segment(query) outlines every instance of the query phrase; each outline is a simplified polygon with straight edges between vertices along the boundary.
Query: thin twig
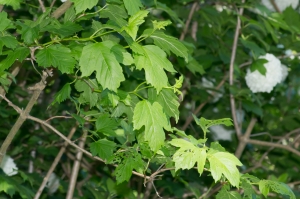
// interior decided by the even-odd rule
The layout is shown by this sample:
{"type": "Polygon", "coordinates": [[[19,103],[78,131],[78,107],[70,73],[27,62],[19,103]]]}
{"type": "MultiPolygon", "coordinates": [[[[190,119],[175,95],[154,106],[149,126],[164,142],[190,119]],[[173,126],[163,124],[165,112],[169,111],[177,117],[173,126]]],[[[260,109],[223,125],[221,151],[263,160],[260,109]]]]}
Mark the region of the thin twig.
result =
{"type": "MultiPolygon", "coordinates": [[[[238,42],[239,35],[240,33],[241,23],[240,16],[238,16],[243,14],[243,8],[242,6],[239,10],[237,18],[237,23],[234,38],[232,49],[230,64],[229,75],[229,82],[230,86],[233,86],[234,80],[234,65],[236,54],[238,42]]],[[[237,137],[240,137],[242,135],[241,130],[238,123],[236,113],[235,100],[233,95],[231,93],[230,96],[230,100],[232,116],[234,124],[234,126],[236,131],[237,137]]],[[[246,2],[244,1],[246,0],[242,0],[242,3],[246,2]]]]}
{"type": "MultiPolygon", "coordinates": [[[[72,199],[74,194],[74,192],[76,185],[78,174],[80,167],[81,161],[83,154],[83,152],[79,150],[78,150],[76,155],[76,159],[73,166],[71,177],[69,184],[69,186],[67,194],[66,199],[72,199]]],[[[79,143],[79,147],[83,149],[84,147],[87,135],[87,131],[85,129],[83,135],[81,138],[79,143]]]]}
{"type": "Polygon", "coordinates": [[[51,10],[54,5],[56,1],[57,0],[53,0],[51,3],[50,8],[51,10]]]}
{"type": "Polygon", "coordinates": [[[190,24],[192,18],[194,13],[195,12],[197,7],[198,7],[198,1],[194,2],[190,11],[187,21],[186,21],[184,29],[182,33],[181,32],[180,40],[184,40],[185,37],[190,24]]]}
{"type": "Polygon", "coordinates": [[[65,2],[58,8],[53,12],[51,16],[52,16],[52,17],[57,19],[65,13],[67,9],[71,7],[72,3],[70,0],[68,0],[65,2]]]}
{"type": "Polygon", "coordinates": [[[70,119],[74,117],[68,116],[55,116],[51,117],[44,121],[47,122],[48,122],[53,119],[60,118],[70,119]]]}
{"type": "MultiPolygon", "coordinates": [[[[6,152],[16,134],[26,119],[27,115],[28,115],[35,104],[39,96],[46,85],[43,83],[46,82],[48,75],[46,71],[43,71],[43,73],[42,80],[38,83],[36,83],[33,87],[27,88],[30,90],[34,90],[33,94],[24,111],[21,111],[19,117],[14,125],[11,129],[9,133],[3,143],[0,150],[0,165],[6,152]]],[[[1,96],[3,99],[7,99],[2,95],[1,96]]],[[[8,104],[13,107],[11,102],[8,104]]],[[[20,112],[20,107],[19,110],[20,112]]]]}
{"type": "MultiPolygon", "coordinates": [[[[43,181],[38,190],[38,191],[35,196],[34,199],[38,199],[42,193],[51,174],[52,174],[61,158],[65,151],[68,144],[65,140],[64,144],[63,148],[62,146],[54,161],[48,171],[46,175],[43,180],[43,181]]],[[[71,130],[67,138],[70,140],[73,136],[77,128],[77,126],[74,126],[71,130]]]]}
{"type": "Polygon", "coordinates": [[[41,8],[44,14],[45,11],[46,13],[46,7],[45,9],[44,2],[42,0],[38,0],[41,8]]]}

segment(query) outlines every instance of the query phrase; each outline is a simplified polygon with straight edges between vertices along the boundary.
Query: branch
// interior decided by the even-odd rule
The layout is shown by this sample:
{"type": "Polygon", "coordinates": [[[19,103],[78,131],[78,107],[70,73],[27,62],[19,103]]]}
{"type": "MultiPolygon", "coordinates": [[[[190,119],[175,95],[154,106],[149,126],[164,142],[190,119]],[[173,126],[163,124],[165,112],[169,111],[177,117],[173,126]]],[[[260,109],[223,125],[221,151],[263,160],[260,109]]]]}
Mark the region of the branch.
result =
{"type": "Polygon", "coordinates": [[[46,13],[46,9],[42,0],[38,0],[41,8],[44,14],[45,11],[46,13]]]}
{"type": "Polygon", "coordinates": [[[198,6],[198,2],[196,2],[198,1],[194,2],[191,9],[187,20],[184,28],[183,32],[181,33],[180,40],[184,40],[185,37],[189,26],[193,15],[196,10],[196,9],[198,6]]]}
{"type": "Polygon", "coordinates": [[[293,148],[288,145],[284,145],[277,143],[268,142],[257,140],[248,139],[247,141],[246,139],[247,143],[249,143],[262,146],[267,146],[271,147],[280,148],[284,149],[293,153],[300,157],[300,151],[297,150],[293,148]]]}
{"type": "MultiPolygon", "coordinates": [[[[42,91],[45,87],[46,78],[48,77],[48,73],[45,71],[43,71],[43,73],[42,80],[38,83],[33,86],[28,88],[30,90],[34,90],[33,94],[24,111],[19,109],[18,107],[19,110],[16,109],[16,106],[14,107],[16,111],[18,111],[20,115],[13,127],[11,129],[9,133],[3,143],[0,150],[0,165],[6,152],[16,134],[26,119],[27,116],[30,112],[32,108],[33,107],[42,91]]],[[[8,100],[2,95],[0,95],[1,97],[7,101],[8,101],[9,105],[13,107],[11,102],[8,100]]]]}
{"type": "Polygon", "coordinates": [[[62,4],[62,5],[53,12],[51,16],[56,19],[57,19],[65,13],[67,9],[71,7],[72,3],[70,0],[67,0],[67,1],[62,4]]]}
{"type": "MultiPolygon", "coordinates": [[[[67,199],[72,199],[73,197],[74,192],[76,185],[78,174],[80,167],[82,157],[83,153],[82,151],[78,150],[76,155],[76,159],[73,166],[71,177],[69,185],[68,192],[66,198],[67,199]]],[[[79,142],[79,147],[83,149],[84,147],[87,135],[87,130],[84,130],[83,136],[81,138],[79,142]]]]}
{"type": "MultiPolygon", "coordinates": [[[[241,25],[241,21],[239,16],[237,16],[237,23],[234,38],[232,49],[230,64],[229,77],[229,83],[231,87],[233,85],[234,75],[234,65],[236,54],[237,47],[239,35],[239,33],[241,25]]],[[[230,99],[231,109],[234,125],[236,131],[237,137],[240,137],[242,135],[241,130],[238,123],[236,113],[235,100],[233,95],[231,93],[230,95],[230,99]]],[[[243,13],[243,8],[242,6],[239,10],[238,15],[242,15],[243,13]]],[[[246,2],[244,1],[246,0],[242,0],[242,3],[246,2]]]]}
{"type": "MultiPolygon", "coordinates": [[[[61,158],[65,151],[68,144],[65,140],[64,145],[65,146],[61,147],[61,148],[55,159],[47,173],[43,180],[43,181],[38,190],[38,191],[35,196],[34,199],[38,199],[42,193],[44,189],[51,174],[52,174],[61,158]]],[[[70,140],[73,136],[76,130],[77,126],[74,126],[71,130],[67,138],[70,140]]]]}
{"type": "Polygon", "coordinates": [[[4,7],[4,5],[0,4],[0,11],[1,13],[4,7]]]}
{"type": "Polygon", "coordinates": [[[240,158],[244,150],[247,143],[246,141],[248,140],[255,125],[257,120],[256,118],[252,118],[247,128],[246,132],[243,136],[239,137],[239,144],[236,150],[235,155],[238,158],[240,158]]]}

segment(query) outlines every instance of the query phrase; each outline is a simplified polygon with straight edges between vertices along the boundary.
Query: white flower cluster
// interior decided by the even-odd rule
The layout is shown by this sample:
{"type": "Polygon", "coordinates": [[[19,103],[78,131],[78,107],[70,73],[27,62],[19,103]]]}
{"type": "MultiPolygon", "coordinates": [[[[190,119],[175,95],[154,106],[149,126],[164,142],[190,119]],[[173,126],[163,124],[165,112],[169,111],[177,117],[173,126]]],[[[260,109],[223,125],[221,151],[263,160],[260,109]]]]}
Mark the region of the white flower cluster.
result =
{"type": "MultiPolygon", "coordinates": [[[[278,8],[281,12],[285,10],[287,7],[291,6],[295,9],[298,5],[299,4],[299,0],[274,0],[275,5],[276,4],[278,8]]],[[[261,3],[271,11],[275,12],[276,11],[270,0],[261,0],[261,3]]]]}
{"type": "Polygon", "coordinates": [[[9,156],[5,155],[0,166],[6,175],[10,176],[15,175],[18,173],[18,169],[13,159],[9,156]]]}
{"type": "Polygon", "coordinates": [[[261,56],[258,58],[262,58],[267,60],[268,62],[263,65],[266,69],[266,74],[265,76],[260,73],[260,72],[256,70],[252,72],[248,68],[247,73],[245,79],[247,85],[253,93],[262,92],[266,92],[270,93],[277,84],[284,81],[288,73],[288,70],[286,66],[282,65],[281,64],[280,60],[276,58],[273,54],[266,54],[265,56],[261,56]]]}
{"type": "Polygon", "coordinates": [[[229,130],[223,127],[225,126],[222,125],[214,125],[216,126],[211,126],[210,129],[213,135],[214,140],[226,140],[230,141],[232,140],[232,136],[231,136],[234,132],[233,130],[229,130]]]}
{"type": "Polygon", "coordinates": [[[48,188],[48,192],[50,195],[56,192],[59,186],[60,186],[60,182],[58,177],[57,177],[55,173],[51,173],[51,174],[47,182],[46,187],[48,188]]]}

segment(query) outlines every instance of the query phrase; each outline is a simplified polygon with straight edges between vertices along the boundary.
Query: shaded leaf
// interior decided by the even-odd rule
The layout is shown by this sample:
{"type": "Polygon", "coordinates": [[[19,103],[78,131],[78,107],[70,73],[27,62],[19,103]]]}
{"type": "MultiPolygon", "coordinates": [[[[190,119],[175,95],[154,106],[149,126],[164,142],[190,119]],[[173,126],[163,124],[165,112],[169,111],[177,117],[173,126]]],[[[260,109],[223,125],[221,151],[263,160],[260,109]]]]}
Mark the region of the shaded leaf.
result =
{"type": "Polygon", "coordinates": [[[106,161],[107,160],[112,158],[114,149],[116,147],[116,143],[108,140],[106,139],[101,139],[97,141],[90,144],[90,148],[91,152],[93,155],[94,156],[98,155],[101,158],[106,161]]]}
{"type": "Polygon", "coordinates": [[[77,14],[81,12],[86,10],[87,9],[91,9],[95,6],[97,5],[98,1],[99,0],[72,0],[70,1],[74,2],[75,8],[77,14]]]}
{"type": "Polygon", "coordinates": [[[118,122],[114,119],[110,118],[111,117],[107,114],[101,114],[97,119],[96,123],[96,127],[97,131],[103,133],[104,135],[111,136],[115,135],[115,130],[118,126],[118,122]]]}
{"type": "Polygon", "coordinates": [[[143,7],[143,6],[140,1],[141,0],[123,0],[125,7],[129,15],[133,15],[137,13],[137,12],[141,10],[139,9],[143,7]]]}
{"type": "Polygon", "coordinates": [[[55,94],[53,102],[50,104],[52,105],[56,103],[60,103],[66,100],[66,99],[70,98],[71,90],[70,84],[68,83],[64,85],[62,89],[55,94]]]}

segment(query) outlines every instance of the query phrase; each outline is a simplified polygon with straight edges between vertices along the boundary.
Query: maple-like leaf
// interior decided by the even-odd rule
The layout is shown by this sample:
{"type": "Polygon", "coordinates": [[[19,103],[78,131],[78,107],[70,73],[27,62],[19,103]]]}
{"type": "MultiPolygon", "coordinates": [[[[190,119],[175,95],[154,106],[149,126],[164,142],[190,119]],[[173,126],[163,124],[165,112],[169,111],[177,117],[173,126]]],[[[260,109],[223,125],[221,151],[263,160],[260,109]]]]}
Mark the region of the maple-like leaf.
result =
{"type": "Polygon", "coordinates": [[[108,140],[106,139],[101,139],[97,141],[90,144],[90,148],[91,152],[93,155],[94,156],[98,155],[101,158],[106,161],[106,160],[111,159],[113,155],[113,151],[116,145],[116,143],[108,140]]]}
{"type": "Polygon", "coordinates": [[[140,0],[123,0],[125,7],[129,15],[133,15],[139,11],[141,7],[142,9],[143,5],[142,5],[140,0]]]}
{"type": "MultiPolygon", "coordinates": [[[[98,101],[99,97],[97,93],[92,92],[92,90],[87,83],[81,80],[77,80],[75,84],[75,87],[77,91],[82,92],[81,96],[83,99],[85,104],[87,101],[90,104],[90,108],[96,105],[97,101],[98,101]]],[[[92,85],[91,83],[90,87],[92,85]]]]}
{"type": "Polygon", "coordinates": [[[107,114],[103,114],[99,116],[96,122],[96,127],[97,131],[103,133],[105,135],[110,136],[115,135],[115,130],[118,126],[118,122],[114,119],[110,118],[111,117],[107,114]]]}
{"type": "Polygon", "coordinates": [[[53,102],[50,104],[52,105],[56,103],[60,103],[64,101],[69,98],[70,98],[71,90],[70,84],[68,83],[66,84],[65,84],[61,90],[55,94],[53,102]]]}
{"type": "Polygon", "coordinates": [[[165,133],[163,129],[165,129],[171,131],[170,125],[165,114],[163,113],[163,109],[159,103],[155,102],[152,104],[148,101],[144,100],[142,101],[141,101],[135,106],[133,119],[134,129],[138,130],[144,126],[145,126],[145,132],[144,137],[146,142],[147,140],[151,149],[151,150],[156,151],[154,152],[158,151],[163,144],[165,139],[165,133]]]}
{"type": "Polygon", "coordinates": [[[39,65],[39,66],[44,67],[52,67],[50,66],[56,67],[63,73],[72,73],[76,63],[76,61],[71,55],[71,50],[68,48],[62,45],[53,45],[49,47],[42,49],[36,54],[36,58],[39,65]]]}
{"type": "Polygon", "coordinates": [[[101,13],[100,17],[103,18],[108,18],[115,23],[120,27],[122,27],[126,26],[127,22],[126,22],[125,18],[129,17],[128,16],[123,6],[117,5],[116,5],[110,4],[112,5],[108,5],[101,13]]]}
{"type": "Polygon", "coordinates": [[[101,43],[89,44],[83,48],[81,57],[79,62],[81,73],[82,71],[82,76],[90,76],[96,70],[96,77],[98,82],[102,85],[103,89],[107,88],[116,92],[118,87],[119,87],[121,82],[125,80],[122,69],[115,55],[110,48],[106,46],[107,41],[101,43]]]}
{"type": "MultiPolygon", "coordinates": [[[[11,6],[12,6],[14,10],[16,10],[20,8],[20,4],[24,1],[20,0],[0,0],[0,4],[11,6]]],[[[0,19],[1,23],[2,23],[2,22],[0,19]]]]}
{"type": "Polygon", "coordinates": [[[97,5],[98,1],[99,0],[72,0],[70,1],[74,2],[75,8],[77,14],[81,12],[86,10],[87,9],[91,9],[95,6],[97,5]]]}
{"type": "Polygon", "coordinates": [[[136,66],[138,70],[144,69],[145,71],[146,77],[146,81],[152,85],[156,88],[157,92],[160,92],[163,87],[167,87],[168,85],[168,78],[164,70],[164,69],[170,72],[176,72],[173,67],[171,62],[166,58],[166,54],[163,50],[156,46],[152,45],[150,45],[142,46],[136,43],[132,43],[131,47],[134,52],[134,59],[136,66]]]}
{"type": "Polygon", "coordinates": [[[134,41],[136,38],[136,37],[138,30],[139,25],[140,25],[145,22],[144,18],[148,15],[149,11],[143,10],[141,11],[139,11],[135,14],[129,18],[128,24],[124,29],[131,37],[134,41]]]}

